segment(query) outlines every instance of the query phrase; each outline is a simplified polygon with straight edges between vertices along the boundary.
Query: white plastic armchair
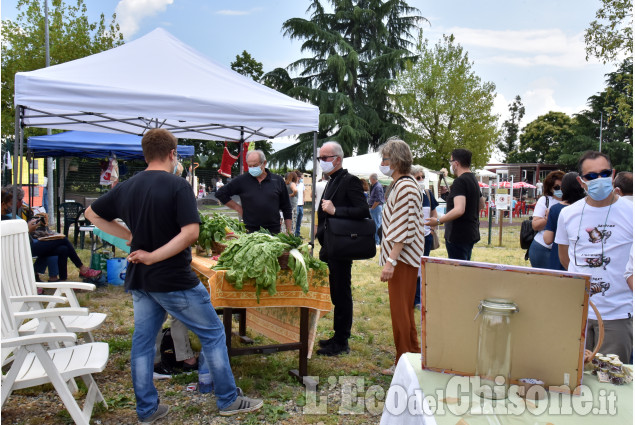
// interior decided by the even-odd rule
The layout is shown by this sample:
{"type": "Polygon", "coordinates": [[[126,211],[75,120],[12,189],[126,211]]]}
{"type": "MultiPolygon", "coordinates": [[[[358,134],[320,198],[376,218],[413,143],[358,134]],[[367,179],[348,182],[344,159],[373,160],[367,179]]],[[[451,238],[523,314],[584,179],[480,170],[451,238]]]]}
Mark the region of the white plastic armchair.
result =
{"type": "MultiPolygon", "coordinates": [[[[75,423],[85,425],[89,424],[95,402],[107,405],[92,375],[104,370],[108,360],[108,344],[99,342],[74,345],[77,338],[76,334],[68,332],[47,332],[24,336],[20,336],[17,325],[23,319],[18,316],[53,316],[65,309],[48,309],[36,311],[15,312],[12,303],[3,294],[1,314],[1,336],[0,345],[2,365],[1,406],[3,405],[14,390],[42,385],[49,382],[53,385],[75,423]],[[88,388],[83,407],[80,408],[71,390],[76,388],[75,378],[80,377],[88,388]],[[69,345],[65,347],[52,349],[51,346],[69,345]]],[[[72,307],[66,310],[77,310],[72,307]]]]}
{"type": "MultiPolygon", "coordinates": [[[[68,303],[71,308],[81,308],[73,289],[94,290],[95,285],[76,282],[61,282],[40,284],[41,287],[56,289],[53,296],[38,295],[33,268],[31,251],[28,236],[28,227],[26,222],[22,220],[3,220],[1,224],[1,247],[2,251],[1,262],[1,281],[3,296],[9,296],[15,312],[22,312],[47,308],[53,308],[59,305],[68,303]]],[[[71,314],[72,310],[66,310],[63,316],[59,316],[64,324],[63,328],[58,325],[56,330],[82,333],[88,342],[94,342],[92,331],[98,328],[106,318],[105,313],[71,314]]],[[[49,318],[47,324],[40,322],[46,315],[39,315],[18,325],[20,334],[29,334],[42,331],[46,325],[55,326],[55,320],[49,318]]]]}

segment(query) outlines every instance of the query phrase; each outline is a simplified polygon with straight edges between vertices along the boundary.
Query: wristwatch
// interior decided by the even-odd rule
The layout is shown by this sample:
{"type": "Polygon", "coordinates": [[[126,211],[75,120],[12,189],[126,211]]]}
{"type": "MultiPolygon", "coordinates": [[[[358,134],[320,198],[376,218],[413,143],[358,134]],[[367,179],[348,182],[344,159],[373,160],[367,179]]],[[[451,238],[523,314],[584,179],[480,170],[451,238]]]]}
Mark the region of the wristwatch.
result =
{"type": "Polygon", "coordinates": [[[393,267],[396,267],[397,263],[397,260],[393,259],[389,257],[388,257],[387,261],[391,263],[393,267]]]}

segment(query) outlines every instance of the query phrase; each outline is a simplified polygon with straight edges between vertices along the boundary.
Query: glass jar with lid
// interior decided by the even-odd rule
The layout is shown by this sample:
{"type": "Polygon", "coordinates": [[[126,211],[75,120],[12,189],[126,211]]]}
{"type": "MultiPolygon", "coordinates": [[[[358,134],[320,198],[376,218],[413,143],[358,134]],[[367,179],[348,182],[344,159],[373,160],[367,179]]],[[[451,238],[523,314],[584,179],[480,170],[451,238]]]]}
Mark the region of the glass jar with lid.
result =
{"type": "Polygon", "coordinates": [[[491,298],[481,301],[478,308],[481,321],[479,328],[479,335],[478,342],[476,376],[480,377],[480,385],[474,389],[475,393],[482,397],[492,399],[506,399],[509,386],[511,367],[511,346],[512,340],[511,319],[513,314],[519,311],[518,306],[510,300],[491,298]]]}

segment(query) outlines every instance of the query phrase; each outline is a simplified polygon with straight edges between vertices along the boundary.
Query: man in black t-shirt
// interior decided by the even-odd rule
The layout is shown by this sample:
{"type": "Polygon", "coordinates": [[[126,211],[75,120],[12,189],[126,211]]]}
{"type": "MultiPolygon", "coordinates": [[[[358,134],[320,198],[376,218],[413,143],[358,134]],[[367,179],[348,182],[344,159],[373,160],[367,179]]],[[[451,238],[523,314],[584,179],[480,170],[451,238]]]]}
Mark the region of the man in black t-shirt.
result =
{"type": "Polygon", "coordinates": [[[207,365],[213,376],[216,400],[221,416],[258,410],[262,405],[262,401],[244,397],[236,386],[229,362],[223,326],[210,301],[209,294],[190,267],[192,243],[197,240],[199,232],[199,217],[193,192],[186,180],[173,174],[177,169],[176,138],[166,129],[154,129],[147,132],[142,139],[142,146],[147,165],[146,170],[117,185],[109,192],[98,199],[87,210],[84,216],[105,232],[129,241],[131,248],[125,282],[126,290],[131,292],[133,300],[135,328],[132,339],[131,370],[137,405],[136,410],[140,423],[151,423],[168,414],[169,407],[161,405],[153,381],[155,338],[168,312],[183,323],[199,337],[207,365]],[[122,219],[128,228],[117,222],[116,218],[122,219]]]}
{"type": "Polygon", "coordinates": [[[255,232],[263,228],[274,234],[280,233],[281,229],[280,220],[280,212],[282,212],[287,233],[292,234],[292,209],[289,194],[283,178],[274,174],[266,167],[267,163],[264,153],[260,150],[249,151],[246,157],[249,174],[238,175],[217,191],[216,197],[220,202],[236,211],[243,220],[248,232],[255,232]],[[240,197],[241,205],[230,198],[236,195],[240,197]]]}
{"type": "Polygon", "coordinates": [[[465,149],[456,149],[452,151],[450,162],[450,172],[457,176],[450,189],[450,194],[447,200],[447,213],[440,218],[431,218],[426,221],[426,225],[435,226],[446,223],[445,236],[445,241],[449,259],[470,260],[474,244],[480,240],[479,225],[479,210],[484,207],[484,201],[481,195],[476,177],[470,171],[472,152],[465,149]]]}

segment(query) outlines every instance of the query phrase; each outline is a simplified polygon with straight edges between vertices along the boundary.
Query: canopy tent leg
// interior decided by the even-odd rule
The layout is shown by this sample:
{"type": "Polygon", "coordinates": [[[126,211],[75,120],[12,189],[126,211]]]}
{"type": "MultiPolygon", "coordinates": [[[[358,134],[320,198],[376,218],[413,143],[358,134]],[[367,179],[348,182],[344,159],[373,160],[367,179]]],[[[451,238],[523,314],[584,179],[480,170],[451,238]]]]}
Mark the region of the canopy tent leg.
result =
{"type": "Polygon", "coordinates": [[[311,216],[310,238],[311,242],[311,250],[313,253],[315,237],[315,232],[316,206],[316,195],[317,159],[316,161],[317,153],[317,132],[314,132],[313,136],[313,166],[312,175],[313,173],[312,182],[312,200],[311,209],[312,207],[311,216]]]}
{"type": "Polygon", "coordinates": [[[244,135],[244,127],[241,126],[240,136],[239,149],[238,155],[239,161],[239,175],[242,175],[244,172],[244,164],[245,158],[243,158],[244,142],[245,142],[244,135]]]}
{"type": "Polygon", "coordinates": [[[13,172],[14,170],[13,187],[12,216],[17,217],[17,189],[19,184],[21,184],[21,161],[18,160],[22,158],[22,143],[23,139],[22,128],[22,114],[23,110],[21,105],[16,105],[15,114],[15,128],[14,149],[13,172]]]}

